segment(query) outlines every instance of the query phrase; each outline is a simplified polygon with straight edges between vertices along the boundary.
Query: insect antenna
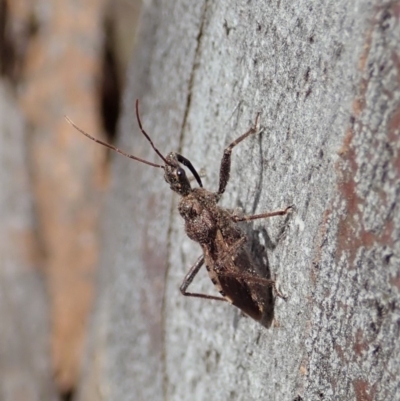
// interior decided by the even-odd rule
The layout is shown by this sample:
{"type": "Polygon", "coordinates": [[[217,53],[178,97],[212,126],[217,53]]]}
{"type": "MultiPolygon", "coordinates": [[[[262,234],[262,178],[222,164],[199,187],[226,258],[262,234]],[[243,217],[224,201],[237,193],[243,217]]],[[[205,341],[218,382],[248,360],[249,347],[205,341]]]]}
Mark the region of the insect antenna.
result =
{"type": "Polygon", "coordinates": [[[152,141],[150,137],[145,131],[142,126],[142,125],[139,113],[139,101],[140,100],[136,99],[136,115],[139,127],[141,131],[146,138],[149,142],[154,150],[158,155],[164,162],[165,164],[170,165],[170,164],[157,148],[155,146],[152,141]]]}
{"type": "Polygon", "coordinates": [[[199,175],[193,166],[190,161],[181,155],[180,154],[176,154],[178,162],[189,168],[189,169],[192,173],[194,176],[200,187],[203,187],[201,179],[199,175]]]}
{"type": "MultiPolygon", "coordinates": [[[[124,156],[129,158],[151,166],[164,169],[166,167],[163,165],[161,165],[150,162],[136,156],[127,153],[117,148],[112,145],[98,139],[92,136],[80,128],[68,117],[64,116],[68,123],[72,125],[75,129],[93,141],[102,145],[114,151],[123,155],[124,156]]],[[[140,127],[142,131],[151,144],[154,150],[156,150],[157,154],[161,156],[164,161],[166,162],[165,158],[160,154],[160,152],[156,149],[148,135],[144,133],[143,129],[140,127]]]]}

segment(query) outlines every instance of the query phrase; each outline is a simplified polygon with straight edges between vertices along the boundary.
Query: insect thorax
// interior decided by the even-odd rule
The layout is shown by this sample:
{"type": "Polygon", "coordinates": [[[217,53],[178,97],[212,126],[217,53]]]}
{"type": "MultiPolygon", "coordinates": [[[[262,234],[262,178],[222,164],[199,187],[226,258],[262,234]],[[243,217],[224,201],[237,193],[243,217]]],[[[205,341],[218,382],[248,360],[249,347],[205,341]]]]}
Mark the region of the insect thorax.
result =
{"type": "Polygon", "coordinates": [[[219,208],[217,205],[218,198],[216,194],[203,188],[196,188],[191,190],[189,194],[181,198],[178,208],[179,212],[185,221],[185,230],[189,238],[201,244],[207,244],[214,240],[216,230],[218,226],[219,208]]]}
{"type": "Polygon", "coordinates": [[[242,234],[236,224],[232,222],[231,215],[229,211],[218,206],[217,202],[219,198],[218,194],[207,190],[203,188],[195,188],[187,195],[182,197],[178,207],[179,212],[185,221],[185,230],[189,238],[203,245],[209,245],[215,242],[218,230],[220,232],[219,236],[222,236],[228,245],[236,241],[242,234]]]}

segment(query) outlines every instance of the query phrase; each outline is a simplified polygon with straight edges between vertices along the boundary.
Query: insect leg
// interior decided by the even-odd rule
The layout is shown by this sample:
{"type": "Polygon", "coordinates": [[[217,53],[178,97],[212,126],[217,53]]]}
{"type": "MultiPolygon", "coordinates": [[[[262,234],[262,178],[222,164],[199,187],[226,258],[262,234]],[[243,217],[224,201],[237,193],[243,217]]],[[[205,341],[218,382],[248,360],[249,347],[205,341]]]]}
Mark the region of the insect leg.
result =
{"type": "Polygon", "coordinates": [[[248,283],[253,283],[272,287],[276,295],[284,299],[288,298],[280,292],[276,286],[275,280],[268,279],[256,276],[248,273],[244,273],[236,271],[231,271],[224,269],[219,268],[225,265],[226,261],[229,256],[233,257],[242,246],[243,246],[247,239],[246,237],[242,237],[233,244],[230,248],[226,250],[217,263],[216,269],[219,276],[227,276],[236,278],[244,280],[248,283]]]}
{"type": "Polygon", "coordinates": [[[222,195],[225,190],[230,177],[231,161],[231,157],[232,149],[242,141],[250,135],[257,133],[257,128],[259,117],[257,114],[256,120],[254,126],[249,129],[249,130],[234,141],[225,149],[221,162],[220,169],[219,188],[217,194],[222,195]]]}
{"type": "Polygon", "coordinates": [[[276,216],[285,215],[292,209],[292,206],[290,206],[285,209],[280,210],[272,212],[268,212],[260,214],[255,215],[241,216],[233,215],[232,217],[233,222],[248,221],[259,219],[272,217],[276,216]]]}
{"type": "Polygon", "coordinates": [[[228,257],[230,256],[234,257],[240,248],[244,245],[247,240],[247,236],[242,236],[241,238],[231,245],[228,249],[224,250],[224,251],[220,257],[218,264],[223,265],[228,257]]]}
{"type": "Polygon", "coordinates": [[[243,273],[234,271],[223,271],[219,272],[220,277],[221,276],[227,276],[232,277],[246,281],[247,283],[251,283],[263,285],[272,287],[276,295],[283,299],[287,299],[287,296],[282,294],[278,289],[276,286],[276,284],[275,280],[267,279],[260,277],[255,276],[247,273],[243,273]]]}
{"type": "Polygon", "coordinates": [[[225,298],[208,295],[207,294],[191,293],[186,291],[189,286],[192,282],[194,278],[197,274],[204,263],[204,257],[202,254],[197,260],[196,262],[191,268],[185,277],[180,287],[180,291],[184,296],[188,296],[207,299],[223,301],[227,301],[225,298]]]}

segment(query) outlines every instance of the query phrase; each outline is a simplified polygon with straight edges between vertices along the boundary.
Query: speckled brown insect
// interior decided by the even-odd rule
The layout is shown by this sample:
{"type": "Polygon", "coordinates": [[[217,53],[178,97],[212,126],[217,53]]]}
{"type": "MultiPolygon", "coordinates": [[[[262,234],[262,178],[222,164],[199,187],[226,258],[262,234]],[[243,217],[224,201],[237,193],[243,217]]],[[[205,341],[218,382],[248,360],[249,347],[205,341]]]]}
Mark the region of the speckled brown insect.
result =
{"type": "Polygon", "coordinates": [[[181,293],[186,296],[229,302],[257,321],[267,327],[271,325],[271,297],[264,295],[268,287],[273,287],[276,294],[284,298],[275,286],[275,281],[262,277],[258,274],[251,256],[245,245],[247,237],[239,227],[237,223],[287,214],[291,208],[290,206],[285,209],[272,212],[246,216],[241,216],[227,209],[219,207],[218,202],[225,191],[230,175],[232,149],[250,135],[257,133],[258,115],[253,127],[230,144],[224,151],[220,167],[219,187],[217,192],[212,192],[204,189],[199,175],[189,160],[175,152],[171,152],[165,158],[154,145],[148,134],[143,129],[139,114],[139,104],[136,100],[136,114],[139,126],[141,131],[160,158],[164,161],[164,165],[155,164],[126,153],[115,147],[91,136],[79,128],[66,116],[67,121],[80,132],[92,140],[125,156],[151,166],[164,169],[164,178],[172,190],[181,196],[178,207],[179,212],[185,222],[185,230],[189,238],[199,243],[203,252],[187,274],[180,288],[181,293]],[[221,295],[220,297],[204,294],[187,292],[188,288],[204,263],[211,280],[221,295]],[[192,172],[200,188],[192,188],[184,170],[181,165],[185,166],[192,172]]]}

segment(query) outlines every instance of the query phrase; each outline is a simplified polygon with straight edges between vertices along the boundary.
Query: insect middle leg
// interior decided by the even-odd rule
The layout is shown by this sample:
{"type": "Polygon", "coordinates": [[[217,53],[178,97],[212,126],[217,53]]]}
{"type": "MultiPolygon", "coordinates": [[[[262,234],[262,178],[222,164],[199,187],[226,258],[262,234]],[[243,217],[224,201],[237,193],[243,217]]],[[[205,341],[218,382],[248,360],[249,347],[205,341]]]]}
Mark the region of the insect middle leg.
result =
{"type": "Polygon", "coordinates": [[[266,218],[288,214],[290,210],[294,209],[292,208],[294,207],[290,206],[285,209],[278,210],[273,212],[268,212],[260,214],[243,216],[232,215],[232,219],[234,222],[249,221],[259,219],[266,218]]]}
{"type": "Polygon", "coordinates": [[[184,296],[188,296],[206,299],[222,301],[228,301],[224,298],[205,294],[195,293],[191,293],[186,291],[189,286],[192,282],[194,278],[198,273],[201,267],[203,266],[204,262],[204,255],[201,255],[197,260],[196,262],[191,268],[185,277],[180,287],[180,291],[184,296]]]}
{"type": "Polygon", "coordinates": [[[219,187],[217,194],[222,195],[225,190],[230,177],[231,161],[231,157],[232,149],[246,138],[251,135],[257,133],[257,127],[259,119],[259,113],[256,118],[255,124],[249,130],[234,141],[225,149],[221,162],[220,168],[219,187]]]}

